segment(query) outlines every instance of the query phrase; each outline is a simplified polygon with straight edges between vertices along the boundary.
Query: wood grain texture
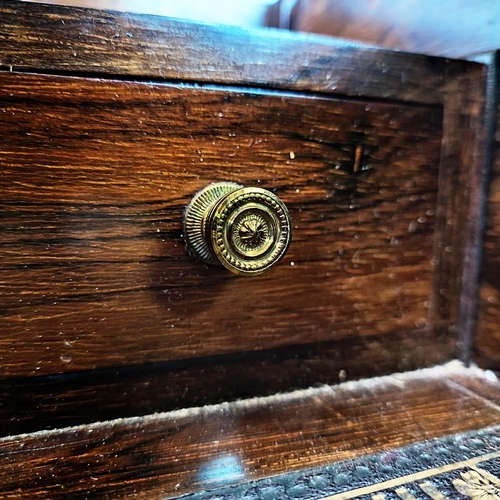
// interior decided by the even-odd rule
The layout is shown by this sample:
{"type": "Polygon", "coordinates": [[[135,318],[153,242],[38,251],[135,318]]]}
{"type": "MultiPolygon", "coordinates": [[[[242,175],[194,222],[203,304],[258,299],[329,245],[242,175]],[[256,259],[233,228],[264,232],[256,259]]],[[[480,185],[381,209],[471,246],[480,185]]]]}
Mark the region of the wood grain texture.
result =
{"type": "Polygon", "coordinates": [[[0,4],[0,68],[35,72],[110,75],[115,77],[191,81],[304,90],[358,96],[439,104],[444,102],[444,85],[448,76],[467,72],[476,66],[472,63],[415,55],[408,61],[408,54],[361,47],[334,39],[269,30],[252,32],[223,26],[210,26],[155,17],[5,0],[0,4]]]}
{"type": "Polygon", "coordinates": [[[434,289],[437,308],[443,319],[458,317],[456,324],[458,356],[466,363],[470,363],[473,340],[476,330],[476,321],[478,298],[484,207],[489,156],[490,119],[491,115],[487,100],[488,92],[488,73],[485,65],[483,79],[479,85],[476,75],[462,75],[448,82],[448,99],[445,105],[445,111],[437,221],[438,232],[439,236],[436,240],[436,247],[442,251],[436,256],[437,268],[437,285],[434,289]]]}
{"type": "Polygon", "coordinates": [[[500,381],[496,375],[491,371],[473,370],[477,373],[473,376],[469,376],[466,374],[456,373],[449,377],[447,383],[457,390],[460,390],[466,394],[470,395],[472,393],[484,399],[484,401],[497,411],[500,409],[500,381]]]}
{"type": "MultiPolygon", "coordinates": [[[[381,374],[443,362],[454,356],[459,317],[470,320],[475,286],[474,229],[480,215],[473,209],[479,193],[477,178],[482,166],[484,68],[479,64],[352,47],[325,39],[273,32],[255,33],[140,16],[5,1],[0,6],[0,66],[10,71],[0,74],[1,229],[0,274],[2,329],[0,337],[2,415],[8,422],[4,434],[222,401],[339,380],[381,374]],[[182,213],[191,196],[209,182],[231,180],[273,189],[290,207],[295,227],[291,251],[281,265],[261,277],[247,282],[195,263],[185,252],[181,234],[182,213]],[[245,88],[185,85],[189,82],[241,85],[245,88]],[[29,71],[67,76],[28,75],[29,71]],[[264,92],[249,86],[282,89],[264,92]]],[[[458,334],[463,357],[471,332],[470,323],[458,334]]]]}
{"type": "Polygon", "coordinates": [[[439,368],[397,378],[390,377],[274,397],[128,420],[120,420],[81,427],[9,438],[0,441],[0,495],[4,498],[130,498],[155,499],[166,498],[202,488],[213,483],[218,464],[227,463],[234,465],[238,473],[224,477],[228,482],[269,476],[391,449],[424,440],[500,423],[500,412],[494,409],[482,398],[457,388],[446,368],[439,368]]]}
{"type": "Polygon", "coordinates": [[[500,264],[499,226],[500,222],[500,117],[498,97],[498,86],[500,80],[498,76],[500,66],[498,53],[491,55],[490,67],[492,68],[492,91],[490,95],[490,101],[496,112],[493,117],[494,125],[491,135],[492,139],[491,147],[492,157],[492,163],[489,178],[483,251],[481,294],[478,312],[478,330],[474,350],[474,359],[482,367],[500,370],[500,275],[498,271],[500,264]]]}
{"type": "Polygon", "coordinates": [[[419,332],[418,341],[405,333],[362,339],[355,337],[338,342],[334,341],[292,346],[197,359],[86,371],[44,376],[6,379],[0,382],[0,436],[5,436],[107,420],[219,403],[258,396],[270,396],[277,393],[324,384],[331,384],[400,371],[435,365],[447,361],[455,343],[455,339],[447,337],[436,337],[433,331],[419,332]]]}
{"type": "MultiPolygon", "coordinates": [[[[0,91],[2,120],[1,239],[2,328],[0,357],[3,377],[60,372],[190,358],[316,342],[358,338],[361,344],[366,338],[408,331],[417,345],[420,333],[435,326],[428,323],[442,119],[441,109],[339,100],[255,91],[203,89],[189,87],[22,75],[5,73],[0,91]],[[222,269],[203,267],[187,254],[181,236],[182,213],[189,200],[201,187],[221,179],[273,189],[289,207],[294,231],[292,246],[282,263],[257,279],[237,279],[222,269]],[[359,144],[363,146],[362,167],[353,173],[354,153],[359,144]]],[[[455,322],[449,315],[443,323],[455,322]]]]}

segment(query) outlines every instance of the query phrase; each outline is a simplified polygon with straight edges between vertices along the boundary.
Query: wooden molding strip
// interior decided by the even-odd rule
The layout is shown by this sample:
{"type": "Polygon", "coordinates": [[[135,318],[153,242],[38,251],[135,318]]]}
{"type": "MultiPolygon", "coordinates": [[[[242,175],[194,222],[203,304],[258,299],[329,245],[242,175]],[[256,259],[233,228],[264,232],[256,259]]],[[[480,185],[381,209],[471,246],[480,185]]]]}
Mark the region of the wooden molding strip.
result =
{"type": "Polygon", "coordinates": [[[293,33],[272,29],[249,31],[232,27],[185,22],[161,17],[5,0],[0,4],[0,68],[8,70],[74,74],[122,76],[146,79],[177,80],[307,90],[332,94],[409,101],[442,105],[444,98],[443,85],[447,76],[473,70],[480,66],[475,63],[362,47],[325,37],[293,33]]]}

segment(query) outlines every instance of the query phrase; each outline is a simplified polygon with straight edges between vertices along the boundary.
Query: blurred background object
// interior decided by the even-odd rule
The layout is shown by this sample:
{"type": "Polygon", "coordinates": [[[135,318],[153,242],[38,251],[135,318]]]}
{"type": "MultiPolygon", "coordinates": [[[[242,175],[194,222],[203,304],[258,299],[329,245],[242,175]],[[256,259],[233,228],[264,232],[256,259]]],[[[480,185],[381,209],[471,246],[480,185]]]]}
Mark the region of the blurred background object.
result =
{"type": "Polygon", "coordinates": [[[358,41],[384,48],[451,57],[464,57],[497,49],[500,45],[500,2],[496,0],[273,0],[163,0],[44,0],[44,2],[159,15],[205,22],[232,25],[246,28],[275,27],[327,35],[358,41]]]}
{"type": "Polygon", "coordinates": [[[291,23],[293,29],[352,39],[385,48],[450,57],[462,57],[500,48],[500,2],[496,0],[310,0],[298,0],[291,23]]]}
{"type": "Polygon", "coordinates": [[[43,3],[59,4],[128,12],[159,15],[202,22],[231,25],[246,28],[253,28],[265,26],[279,27],[279,0],[27,0],[43,3]]]}

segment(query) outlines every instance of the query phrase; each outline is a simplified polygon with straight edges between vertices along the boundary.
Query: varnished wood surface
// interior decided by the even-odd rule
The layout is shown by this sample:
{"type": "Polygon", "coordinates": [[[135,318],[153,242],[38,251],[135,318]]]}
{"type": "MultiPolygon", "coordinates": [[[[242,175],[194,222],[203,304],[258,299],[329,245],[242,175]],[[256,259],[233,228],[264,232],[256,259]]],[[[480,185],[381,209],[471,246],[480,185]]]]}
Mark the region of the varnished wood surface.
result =
{"type": "Polygon", "coordinates": [[[459,352],[470,342],[470,321],[475,283],[473,252],[479,215],[473,209],[480,193],[477,180],[482,166],[484,68],[477,64],[350,47],[323,39],[273,33],[251,33],[154,18],[4,1],[0,6],[0,66],[13,74],[2,73],[1,168],[8,165],[2,180],[1,256],[2,376],[46,375],[42,378],[3,380],[1,414],[8,422],[4,434],[208,403],[328,382],[392,372],[445,361],[455,355],[458,327],[459,352]],[[255,183],[275,190],[291,206],[297,245],[279,267],[250,284],[192,263],[183,247],[179,226],[183,208],[195,191],[220,178],[255,183]],[[186,81],[305,90],[307,95],[179,85],[186,81]],[[14,74],[15,70],[73,76],[69,78],[14,74]],[[323,94],[358,96],[360,101],[333,101],[323,94]],[[81,79],[82,74],[117,78],[115,82],[81,79]],[[353,172],[356,150],[362,146],[361,171],[353,172]],[[178,86],[162,85],[159,80],[178,80],[178,86]],[[275,315],[277,302],[285,322],[275,315]],[[439,195],[436,207],[439,159],[439,195]]]}
{"type": "Polygon", "coordinates": [[[269,30],[251,32],[224,26],[209,26],[154,17],[52,5],[45,5],[4,0],[0,5],[0,68],[51,73],[112,75],[129,79],[133,77],[257,86],[316,91],[374,98],[382,98],[438,104],[444,103],[446,79],[450,76],[478,70],[478,66],[472,63],[352,46],[334,39],[269,30]]]}
{"type": "Polygon", "coordinates": [[[446,362],[455,344],[454,338],[437,336],[432,332],[419,332],[418,341],[406,334],[392,335],[360,340],[356,337],[342,341],[340,349],[338,342],[325,342],[196,359],[69,373],[58,375],[6,379],[0,382],[0,436],[9,435],[81,424],[230,401],[257,396],[266,396],[321,384],[331,384],[390,373],[396,365],[399,372],[446,362]]]}
{"type": "Polygon", "coordinates": [[[500,381],[497,374],[492,371],[484,371],[473,369],[475,372],[474,376],[462,373],[455,373],[449,377],[449,383],[455,388],[469,395],[473,393],[478,396],[483,398],[491,407],[497,411],[500,410],[500,381]]]}
{"type": "MultiPolygon", "coordinates": [[[[411,346],[419,345],[421,333],[442,325],[445,337],[457,314],[432,308],[432,265],[441,140],[441,109],[307,97],[291,94],[104,81],[3,73],[0,92],[2,157],[0,238],[2,243],[0,270],[2,292],[1,371],[2,377],[53,373],[190,358],[335,340],[341,353],[343,342],[357,337],[360,345],[378,337],[407,332],[411,346]],[[181,231],[183,211],[193,194],[211,182],[223,180],[264,187],[275,191],[289,207],[294,231],[290,251],[279,265],[258,278],[237,278],[220,268],[205,268],[185,252],[181,231]],[[355,149],[363,147],[360,171],[354,172],[355,149]]],[[[460,259],[447,241],[462,235],[462,227],[442,235],[439,266],[453,258],[440,280],[460,269],[460,259]]],[[[465,202],[463,192],[446,191],[446,203],[465,202]]],[[[459,296],[440,293],[439,305],[443,310],[459,296]]],[[[451,356],[449,344],[437,341],[442,357],[451,356]]],[[[386,348],[397,370],[400,352],[386,348]]],[[[412,357],[415,347],[409,347],[407,357],[412,357]]],[[[455,172],[457,161],[446,172],[455,172]]]]}
{"type": "Polygon", "coordinates": [[[486,177],[489,169],[490,149],[491,109],[488,71],[485,65],[484,79],[480,86],[476,77],[472,74],[459,77],[449,82],[445,116],[441,170],[440,197],[438,204],[437,226],[444,232],[435,239],[437,247],[443,249],[442,257],[438,258],[438,268],[437,275],[440,280],[435,290],[442,315],[448,307],[442,298],[448,298],[449,307],[448,312],[452,317],[459,317],[456,325],[458,353],[460,359],[467,363],[471,361],[473,340],[477,331],[476,323],[480,280],[481,249],[483,234],[484,204],[487,186],[486,177]],[[456,272],[460,265],[460,272],[456,272]]]}
{"type": "Polygon", "coordinates": [[[406,375],[401,378],[387,377],[359,383],[257,400],[246,401],[137,419],[108,422],[84,427],[6,438],[0,441],[0,497],[5,498],[124,498],[161,499],[213,485],[219,478],[231,482],[268,476],[391,449],[419,441],[500,424],[500,412],[491,406],[490,401],[458,385],[457,376],[481,384],[482,378],[455,368],[442,368],[406,375]],[[233,474],[222,469],[221,463],[231,463],[233,474]]]}
{"type": "Polygon", "coordinates": [[[474,350],[475,359],[482,367],[500,370],[500,275],[498,271],[500,267],[500,133],[500,115],[498,97],[498,89],[499,81],[498,74],[500,70],[498,54],[491,54],[492,89],[489,98],[496,111],[493,117],[494,124],[491,132],[492,138],[491,148],[492,162],[488,186],[488,194],[486,202],[486,216],[483,252],[481,291],[480,303],[478,311],[478,330],[474,350]]]}

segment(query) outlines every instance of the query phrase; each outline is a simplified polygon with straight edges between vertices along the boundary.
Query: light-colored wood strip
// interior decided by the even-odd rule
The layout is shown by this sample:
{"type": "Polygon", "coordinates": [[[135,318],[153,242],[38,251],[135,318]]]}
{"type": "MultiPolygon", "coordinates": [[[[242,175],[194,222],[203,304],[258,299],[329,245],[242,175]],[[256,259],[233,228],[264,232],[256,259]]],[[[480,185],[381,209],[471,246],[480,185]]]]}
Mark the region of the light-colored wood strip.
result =
{"type": "Polygon", "coordinates": [[[402,500],[416,500],[416,498],[404,487],[400,487],[395,490],[395,492],[399,497],[402,500]]]}
{"type": "Polygon", "coordinates": [[[448,500],[446,499],[448,498],[435,488],[435,486],[428,481],[419,484],[418,485],[423,492],[429,496],[434,500],[448,500]]]}

